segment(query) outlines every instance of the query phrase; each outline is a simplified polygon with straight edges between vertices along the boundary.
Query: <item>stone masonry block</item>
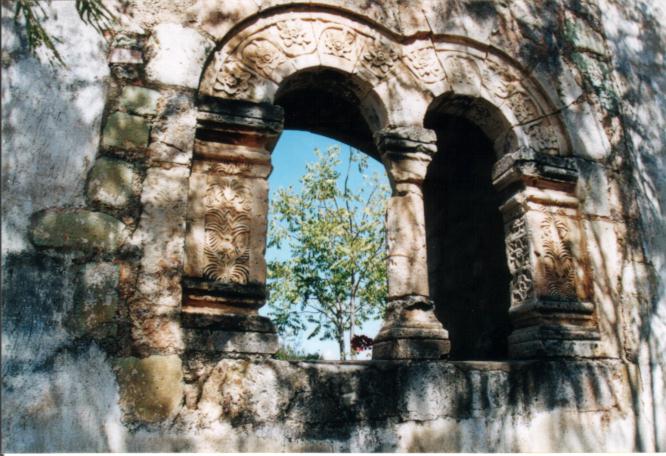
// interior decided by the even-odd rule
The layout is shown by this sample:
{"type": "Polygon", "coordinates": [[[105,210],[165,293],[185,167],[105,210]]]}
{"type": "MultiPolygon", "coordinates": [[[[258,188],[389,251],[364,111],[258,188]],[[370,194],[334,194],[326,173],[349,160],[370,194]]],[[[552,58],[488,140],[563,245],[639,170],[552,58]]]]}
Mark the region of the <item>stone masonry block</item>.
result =
{"type": "Polygon", "coordinates": [[[157,105],[161,94],[157,91],[141,87],[133,86],[126,86],[123,90],[119,100],[119,106],[129,112],[134,114],[143,115],[155,115],[157,111],[157,105]]]}
{"type": "Polygon", "coordinates": [[[153,33],[147,43],[147,52],[148,62],[146,66],[146,72],[148,79],[159,83],[193,88],[197,88],[204,63],[214,43],[194,30],[176,24],[162,23],[153,28],[153,33]]]}
{"type": "Polygon", "coordinates": [[[87,193],[89,198],[92,203],[116,209],[126,208],[137,195],[140,189],[140,177],[135,168],[130,163],[120,160],[105,158],[101,158],[97,160],[90,173],[88,182],[87,193]]]}
{"type": "Polygon", "coordinates": [[[146,147],[149,139],[150,127],[146,119],[138,116],[117,112],[110,115],[103,130],[102,143],[102,147],[113,147],[134,149],[146,147]]]}
{"type": "Polygon", "coordinates": [[[182,366],[181,360],[176,354],[167,356],[152,356],[141,359],[133,357],[121,358],[116,361],[115,369],[120,391],[120,400],[122,408],[128,417],[133,420],[153,423],[165,420],[175,415],[183,395],[182,366]]]}
{"type": "Polygon", "coordinates": [[[77,332],[86,332],[93,331],[98,334],[109,335],[109,331],[113,332],[113,323],[115,319],[119,302],[118,285],[120,273],[119,265],[108,262],[101,263],[90,263],[83,266],[81,272],[81,278],[76,287],[74,297],[74,309],[67,323],[68,327],[77,332]]]}
{"type": "Polygon", "coordinates": [[[96,251],[113,252],[120,248],[126,241],[128,237],[127,229],[123,223],[108,215],[83,209],[68,209],[64,210],[50,209],[34,214],[30,231],[33,244],[39,247],[48,247],[60,249],[80,250],[86,252],[96,251]]]}

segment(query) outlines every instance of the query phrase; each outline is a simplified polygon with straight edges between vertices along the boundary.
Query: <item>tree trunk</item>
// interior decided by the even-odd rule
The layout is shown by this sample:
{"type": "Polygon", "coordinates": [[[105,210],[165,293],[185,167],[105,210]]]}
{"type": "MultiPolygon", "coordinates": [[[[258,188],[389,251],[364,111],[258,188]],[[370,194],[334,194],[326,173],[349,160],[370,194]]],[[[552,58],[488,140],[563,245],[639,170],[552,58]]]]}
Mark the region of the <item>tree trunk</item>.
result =
{"type": "Polygon", "coordinates": [[[351,360],[356,358],[356,353],[351,344],[352,340],[354,336],[354,324],[355,304],[355,300],[353,294],[350,300],[350,325],[349,334],[350,356],[351,360]]]}
{"type": "Polygon", "coordinates": [[[344,335],[344,330],[342,330],[338,332],[338,338],[337,336],[339,347],[340,355],[340,359],[344,361],[345,360],[346,360],[345,352],[344,335]]]}

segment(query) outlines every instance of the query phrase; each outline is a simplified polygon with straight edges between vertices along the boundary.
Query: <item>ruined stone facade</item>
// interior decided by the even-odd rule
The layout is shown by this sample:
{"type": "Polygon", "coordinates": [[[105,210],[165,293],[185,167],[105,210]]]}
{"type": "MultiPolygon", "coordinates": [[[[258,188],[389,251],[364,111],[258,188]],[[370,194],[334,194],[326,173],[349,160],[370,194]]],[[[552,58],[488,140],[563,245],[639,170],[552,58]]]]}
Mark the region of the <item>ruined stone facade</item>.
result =
{"type": "Polygon", "coordinates": [[[666,256],[665,101],[663,6],[638,0],[441,1],[217,1],[129,2],[109,44],[78,20],[72,4],[54,2],[48,29],[63,40],[60,48],[69,68],[53,68],[28,55],[22,37],[3,4],[2,230],[3,258],[2,421],[3,451],[665,451],[666,256]],[[271,320],[257,314],[266,301],[265,243],[271,152],[284,128],[309,129],[347,141],[384,163],[393,191],[387,208],[388,310],[369,362],[294,362],[273,360],[278,340],[271,320]]]}

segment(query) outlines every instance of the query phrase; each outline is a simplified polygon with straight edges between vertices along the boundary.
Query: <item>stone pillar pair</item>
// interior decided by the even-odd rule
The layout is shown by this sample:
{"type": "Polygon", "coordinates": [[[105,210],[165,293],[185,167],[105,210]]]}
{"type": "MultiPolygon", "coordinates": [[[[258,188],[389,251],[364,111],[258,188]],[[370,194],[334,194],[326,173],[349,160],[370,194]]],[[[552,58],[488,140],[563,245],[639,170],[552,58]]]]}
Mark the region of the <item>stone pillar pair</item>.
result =
{"type": "MultiPolygon", "coordinates": [[[[266,275],[265,252],[268,204],[267,178],[271,171],[270,154],[282,129],[283,112],[279,107],[238,101],[210,99],[201,102],[190,185],[182,320],[187,348],[200,351],[269,354],[278,350],[277,337],[271,321],[256,314],[266,299],[266,275]]],[[[596,356],[599,352],[599,336],[590,295],[591,281],[586,260],[584,232],[574,191],[577,179],[576,169],[571,159],[520,151],[501,158],[494,168],[494,186],[506,195],[506,203],[500,208],[505,220],[507,258],[512,276],[510,314],[514,328],[509,340],[510,356],[514,358],[553,356],[596,356]]],[[[434,305],[429,296],[427,253],[422,185],[432,156],[436,151],[436,137],[433,131],[416,127],[387,128],[376,134],[375,141],[388,173],[393,192],[387,209],[388,265],[388,307],[384,324],[373,346],[373,359],[439,359],[450,352],[448,333],[434,315],[434,305]]]]}
{"type": "MultiPolygon", "coordinates": [[[[207,99],[200,103],[189,196],[183,293],[182,319],[187,351],[270,354],[278,350],[277,337],[271,321],[256,314],[266,299],[266,272],[265,253],[268,204],[267,179],[271,171],[270,154],[283,127],[283,113],[279,107],[229,100],[207,99]]],[[[389,259],[389,308],[385,324],[376,340],[372,355],[376,359],[437,359],[449,352],[448,334],[434,315],[434,305],[429,298],[423,199],[421,188],[429,161],[436,148],[434,131],[416,128],[402,128],[382,131],[376,136],[377,144],[387,168],[393,189],[387,216],[389,259]]]]}
{"type": "MultiPolygon", "coordinates": [[[[541,154],[529,149],[508,154],[496,163],[493,172],[493,184],[507,199],[500,208],[505,222],[505,243],[509,268],[512,275],[509,313],[514,330],[509,338],[509,358],[577,357],[597,357],[603,354],[592,298],[592,285],[580,204],[575,192],[578,176],[575,161],[571,158],[541,154]]],[[[433,131],[420,128],[394,128],[381,131],[374,137],[390,178],[393,191],[387,212],[389,294],[386,319],[373,348],[373,359],[435,359],[444,357],[451,351],[448,335],[434,315],[434,305],[429,298],[427,257],[422,186],[431,157],[436,151],[436,138],[433,131]]]]}
{"type": "Polygon", "coordinates": [[[269,319],[258,315],[258,311],[266,302],[266,264],[265,260],[268,202],[268,177],[272,169],[270,155],[283,127],[283,112],[280,107],[233,100],[224,100],[209,98],[200,101],[189,194],[186,242],[186,260],[184,269],[182,320],[187,350],[210,352],[272,354],[278,350],[278,341],[274,326],[269,319]]]}

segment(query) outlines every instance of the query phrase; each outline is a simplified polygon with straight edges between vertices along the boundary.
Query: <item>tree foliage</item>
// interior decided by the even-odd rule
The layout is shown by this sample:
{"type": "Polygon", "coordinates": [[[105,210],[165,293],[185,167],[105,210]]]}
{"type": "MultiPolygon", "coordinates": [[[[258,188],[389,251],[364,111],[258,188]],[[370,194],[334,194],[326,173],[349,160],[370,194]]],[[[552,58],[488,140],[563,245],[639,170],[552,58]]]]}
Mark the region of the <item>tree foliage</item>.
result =
{"type": "Polygon", "coordinates": [[[271,223],[269,247],[287,247],[290,251],[289,259],[270,261],[268,266],[270,298],[268,312],[282,334],[293,335],[308,331],[307,339],[337,340],[341,359],[346,359],[345,346],[354,336],[355,329],[370,319],[381,316],[387,291],[385,233],[384,217],[389,190],[378,174],[367,176],[368,157],[351,149],[344,176],[339,170],[341,163],[339,148],[332,147],[324,153],[315,150],[317,160],[307,165],[305,174],[301,179],[301,189],[297,192],[291,187],[279,190],[271,208],[271,223]],[[350,183],[353,173],[359,173],[364,183],[362,189],[352,189],[350,183]]]}
{"type": "MultiPolygon", "coordinates": [[[[66,66],[55,45],[60,40],[50,36],[43,26],[43,22],[48,15],[44,7],[45,0],[16,0],[14,19],[15,23],[25,29],[29,49],[34,55],[39,47],[44,46],[49,53],[49,63],[66,66]]],[[[116,20],[115,15],[103,4],[103,0],[75,0],[75,6],[78,14],[82,21],[91,26],[102,35],[109,30],[116,20]]]]}

